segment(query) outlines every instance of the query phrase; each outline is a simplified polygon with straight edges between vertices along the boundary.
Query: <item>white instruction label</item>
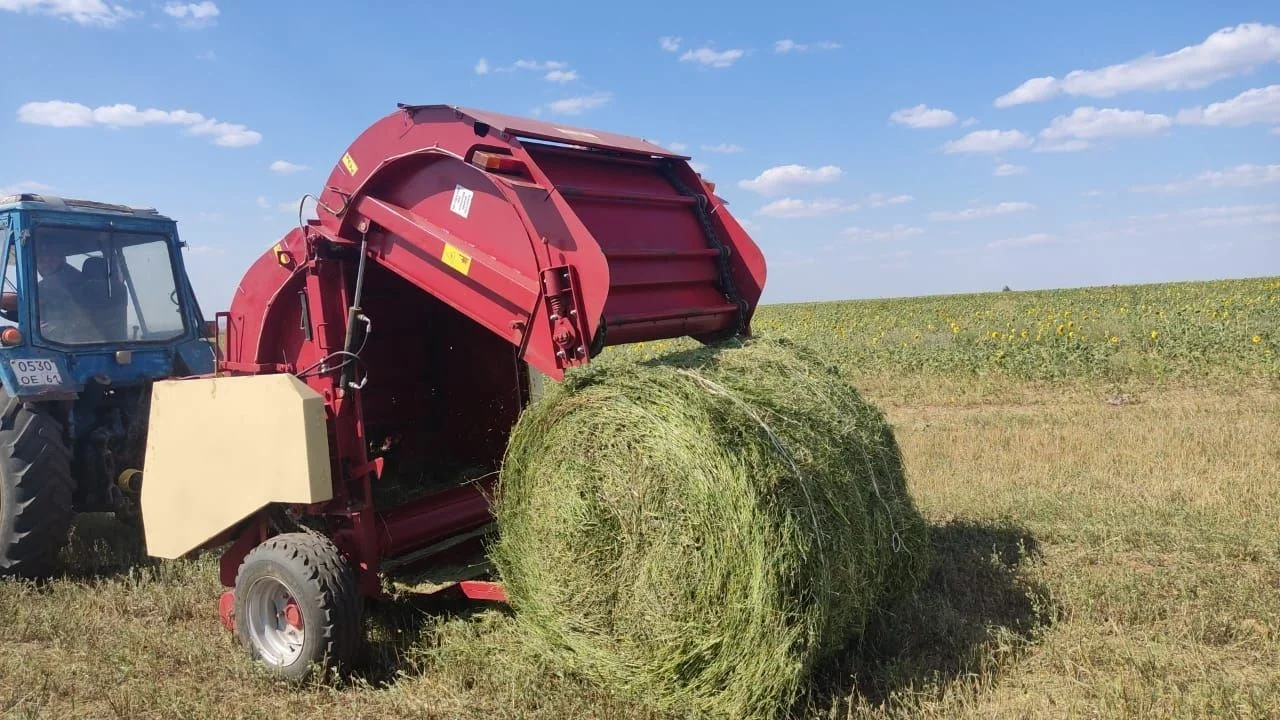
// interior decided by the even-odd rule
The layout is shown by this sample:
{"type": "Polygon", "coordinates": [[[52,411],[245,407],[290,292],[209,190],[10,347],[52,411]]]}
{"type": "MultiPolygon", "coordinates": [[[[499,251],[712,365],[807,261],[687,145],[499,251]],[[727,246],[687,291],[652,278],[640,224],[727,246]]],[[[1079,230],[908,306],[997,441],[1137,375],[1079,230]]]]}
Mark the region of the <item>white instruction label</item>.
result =
{"type": "Polygon", "coordinates": [[[464,218],[468,217],[474,192],[460,185],[456,185],[451,201],[450,210],[456,214],[464,218]]]}

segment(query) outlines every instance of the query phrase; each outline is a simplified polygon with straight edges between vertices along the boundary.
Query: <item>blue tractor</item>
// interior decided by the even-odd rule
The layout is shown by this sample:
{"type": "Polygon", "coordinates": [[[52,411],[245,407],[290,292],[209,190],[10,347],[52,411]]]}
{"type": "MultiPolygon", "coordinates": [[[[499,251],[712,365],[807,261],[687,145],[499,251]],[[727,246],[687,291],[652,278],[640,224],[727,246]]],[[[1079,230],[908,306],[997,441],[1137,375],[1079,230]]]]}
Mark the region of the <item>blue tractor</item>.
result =
{"type": "Polygon", "coordinates": [[[213,373],[215,362],[213,325],[204,321],[185,270],[175,221],[152,210],[33,194],[0,197],[0,259],[5,272],[0,300],[0,529],[0,576],[43,577],[52,572],[76,512],[111,512],[136,523],[152,381],[165,378],[213,373]]]}

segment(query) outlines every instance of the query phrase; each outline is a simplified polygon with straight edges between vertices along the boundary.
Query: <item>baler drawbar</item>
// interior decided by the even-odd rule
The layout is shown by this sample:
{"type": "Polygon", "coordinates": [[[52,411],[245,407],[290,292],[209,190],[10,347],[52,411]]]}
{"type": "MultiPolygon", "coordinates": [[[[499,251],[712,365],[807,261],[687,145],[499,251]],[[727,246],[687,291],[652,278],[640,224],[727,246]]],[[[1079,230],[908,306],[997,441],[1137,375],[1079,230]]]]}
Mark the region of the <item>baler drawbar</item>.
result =
{"type": "MultiPolygon", "coordinates": [[[[149,554],[170,558],[221,545],[222,615],[257,657],[290,678],[305,677],[313,660],[345,661],[361,641],[362,598],[379,596],[387,575],[448,566],[471,567],[494,523],[486,500],[515,420],[543,383],[593,359],[607,346],[686,336],[705,342],[747,333],[765,280],[765,259],[722,201],[682,156],[637,138],[445,105],[401,106],[362,133],[337,162],[316,202],[317,217],[294,229],[252,264],[219,322],[223,345],[216,375],[161,382],[154,389],[141,501],[149,554]],[[414,499],[383,507],[391,485],[416,491],[414,499]]],[[[502,599],[501,585],[467,580],[463,572],[458,587],[472,598],[502,599]]]]}

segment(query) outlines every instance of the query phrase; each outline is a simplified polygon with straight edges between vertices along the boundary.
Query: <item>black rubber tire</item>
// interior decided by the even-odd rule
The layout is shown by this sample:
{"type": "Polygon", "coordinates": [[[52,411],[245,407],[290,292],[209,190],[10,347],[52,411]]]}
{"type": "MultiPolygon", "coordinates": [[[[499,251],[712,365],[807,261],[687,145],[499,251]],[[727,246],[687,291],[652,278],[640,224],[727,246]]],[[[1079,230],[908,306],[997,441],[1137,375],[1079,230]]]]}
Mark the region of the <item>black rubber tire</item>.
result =
{"type": "Polygon", "coordinates": [[[300,682],[310,678],[318,670],[340,670],[352,662],[364,641],[363,604],[358,590],[356,574],[349,561],[327,537],[315,533],[299,532],[274,536],[253,549],[241,564],[236,578],[234,611],[237,636],[253,657],[266,665],[280,678],[293,682],[300,682]],[[257,579],[269,577],[284,585],[301,610],[304,632],[303,646],[299,658],[287,665],[273,665],[264,657],[250,637],[246,606],[249,589],[257,579]]]}
{"type": "Polygon", "coordinates": [[[74,516],[73,502],[74,482],[71,471],[70,453],[63,439],[63,427],[47,408],[11,397],[0,387],[0,575],[44,579],[54,571],[59,551],[65,546],[74,516]]]}

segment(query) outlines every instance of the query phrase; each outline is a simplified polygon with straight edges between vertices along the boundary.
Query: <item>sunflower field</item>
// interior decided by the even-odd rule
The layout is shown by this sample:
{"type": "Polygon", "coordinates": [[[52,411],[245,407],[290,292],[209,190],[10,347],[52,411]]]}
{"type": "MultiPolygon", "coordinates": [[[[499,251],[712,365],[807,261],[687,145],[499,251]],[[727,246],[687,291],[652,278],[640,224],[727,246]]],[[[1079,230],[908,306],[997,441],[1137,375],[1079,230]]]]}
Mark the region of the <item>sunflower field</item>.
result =
{"type": "MultiPolygon", "coordinates": [[[[1081,377],[1121,380],[1132,378],[1153,379],[1235,375],[1280,378],[1280,276],[1251,279],[827,302],[760,306],[752,326],[757,333],[793,337],[823,350],[832,361],[858,371],[926,372],[952,374],[1003,374],[1024,379],[1047,380],[1081,377]]],[[[632,351],[653,356],[673,346],[673,342],[642,343],[632,351]]]]}

